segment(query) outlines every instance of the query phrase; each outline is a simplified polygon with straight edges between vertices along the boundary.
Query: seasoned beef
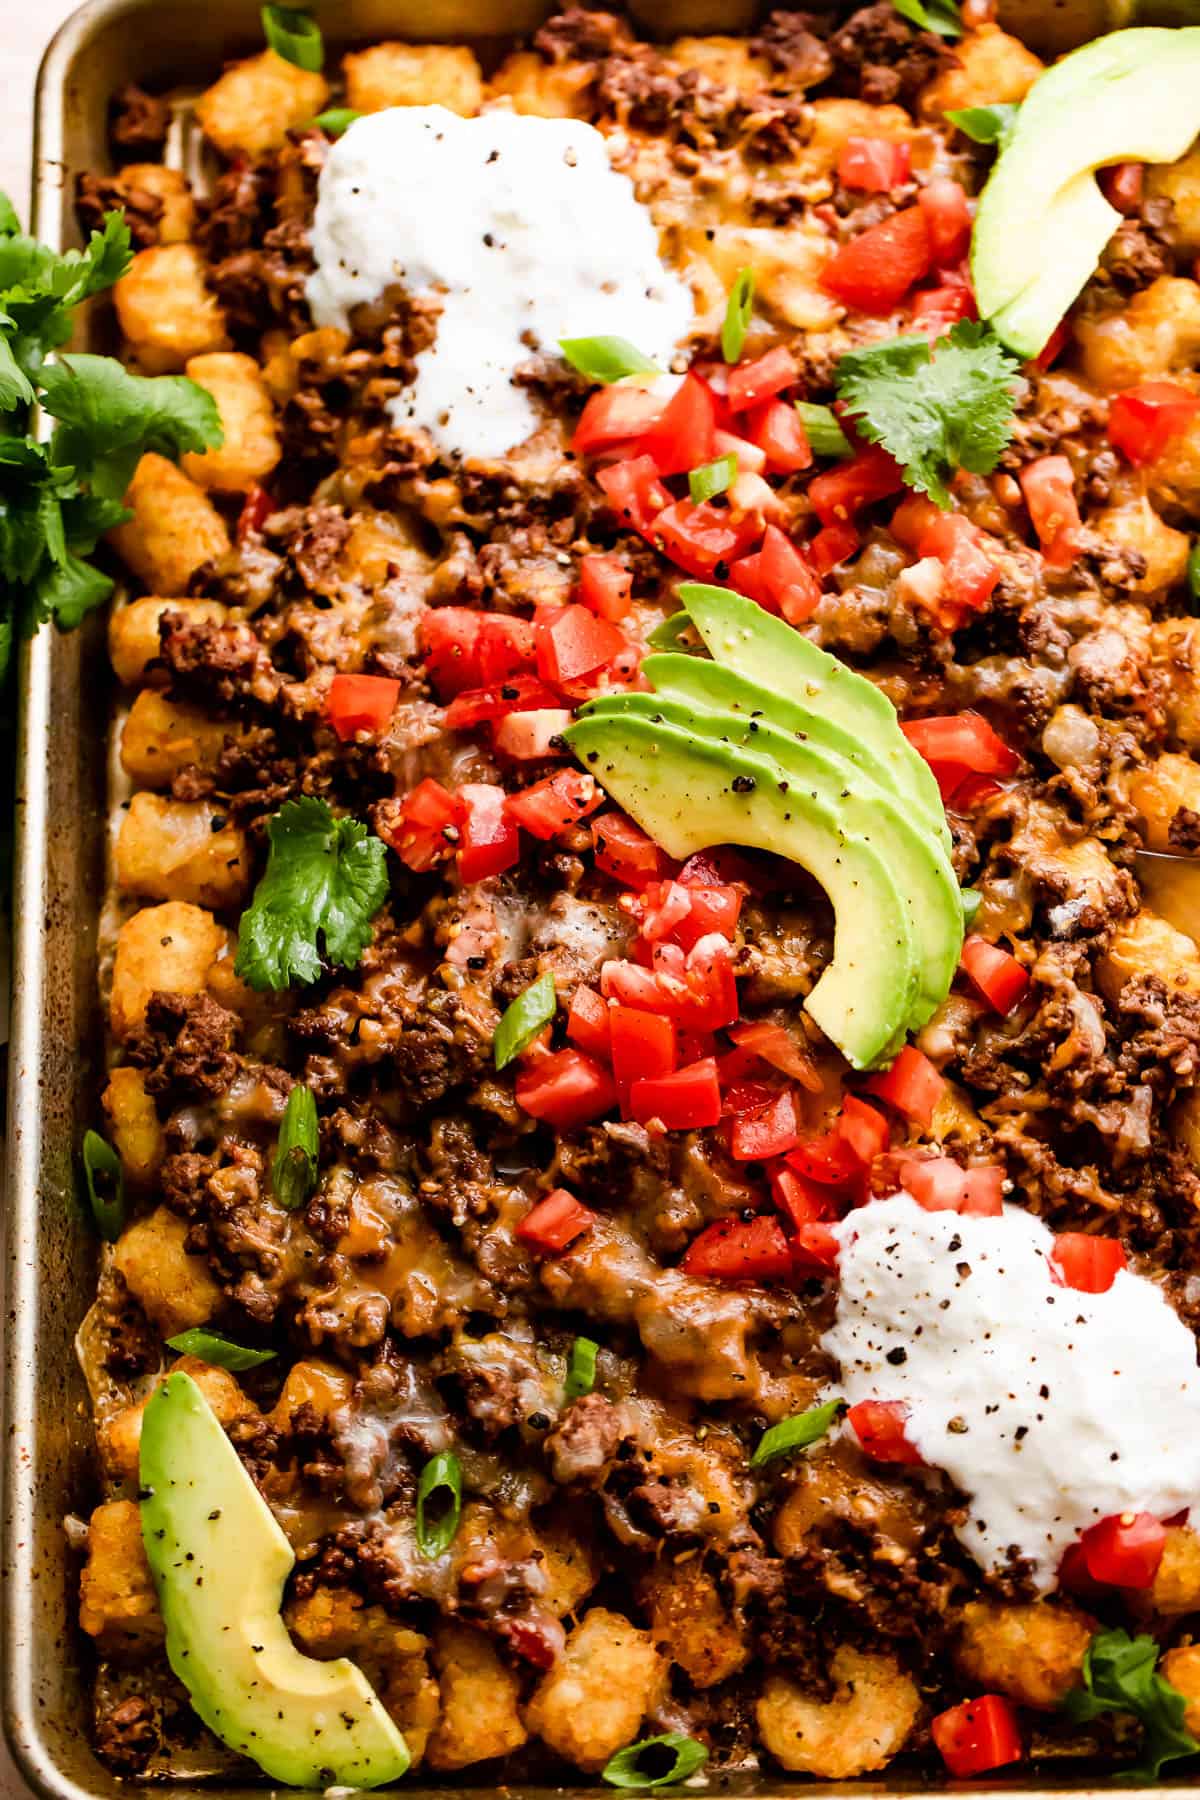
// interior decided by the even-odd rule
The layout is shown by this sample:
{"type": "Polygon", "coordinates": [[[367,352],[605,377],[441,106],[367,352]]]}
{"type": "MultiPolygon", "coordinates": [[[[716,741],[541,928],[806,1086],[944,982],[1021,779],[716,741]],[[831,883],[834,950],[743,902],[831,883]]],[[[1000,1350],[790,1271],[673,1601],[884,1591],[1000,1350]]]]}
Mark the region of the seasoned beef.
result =
{"type": "Polygon", "coordinates": [[[910,25],[887,0],[880,1],[855,12],[828,42],[836,72],[865,101],[874,104],[898,103],[912,109],[918,92],[953,54],[935,33],[910,25]]]}
{"type": "Polygon", "coordinates": [[[200,1098],[218,1096],[228,1088],[240,1064],[235,1049],[241,1035],[241,1020],[203,993],[188,996],[167,992],[155,992],[148,1002],[145,1023],[125,1047],[129,1062],[146,1070],[145,1089],[158,1100],[163,1111],[200,1098]]]}
{"type": "Polygon", "coordinates": [[[110,139],[115,149],[129,160],[145,160],[150,153],[160,151],[165,142],[170,122],[170,107],[165,98],[153,95],[132,82],[118,92],[112,101],[110,115],[110,139]]]}
{"type": "Polygon", "coordinates": [[[81,231],[88,234],[101,229],[105,215],[113,211],[121,212],[129,229],[133,248],[141,251],[158,243],[158,227],[164,210],[161,198],[143,189],[131,188],[129,184],[92,172],[82,172],[77,180],[75,205],[81,231]]]}

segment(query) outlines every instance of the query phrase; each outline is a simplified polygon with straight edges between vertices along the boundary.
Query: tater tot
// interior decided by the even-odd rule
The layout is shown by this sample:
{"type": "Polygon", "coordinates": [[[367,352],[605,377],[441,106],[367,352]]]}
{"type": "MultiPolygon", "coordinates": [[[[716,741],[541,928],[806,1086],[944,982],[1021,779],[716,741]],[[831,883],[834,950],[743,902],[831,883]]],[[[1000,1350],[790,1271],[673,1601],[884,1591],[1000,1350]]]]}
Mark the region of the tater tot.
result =
{"type": "Polygon", "coordinates": [[[145,585],[160,594],[186,590],[193,576],[207,564],[228,555],[231,547],[226,525],[203,490],[169,460],[155,453],[147,453],[141,458],[124,500],[134,517],[110,531],[109,540],[123,560],[145,585]]]}

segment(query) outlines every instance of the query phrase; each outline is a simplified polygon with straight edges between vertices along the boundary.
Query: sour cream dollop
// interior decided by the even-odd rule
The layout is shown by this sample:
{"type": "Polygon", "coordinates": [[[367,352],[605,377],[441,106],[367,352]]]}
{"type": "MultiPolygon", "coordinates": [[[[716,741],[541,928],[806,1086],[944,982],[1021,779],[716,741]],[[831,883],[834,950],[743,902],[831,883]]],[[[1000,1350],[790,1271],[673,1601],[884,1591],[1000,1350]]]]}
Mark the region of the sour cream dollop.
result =
{"type": "Polygon", "coordinates": [[[321,173],[312,237],[316,268],[306,287],[315,322],[347,328],[350,310],[400,283],[410,295],[440,300],[436,342],[416,358],[417,380],[389,404],[394,422],[421,425],[442,450],[483,457],[499,457],[533,433],[539,420],[528,393],[512,384],[513,372],[538,349],[556,354],[560,337],[621,335],[664,366],[695,316],[691,289],[661,263],[654,225],[628,178],[612,168],[603,137],[585,122],[524,116],[500,110],[467,119],[434,105],[392,108],[358,119],[333,146],[321,173]]]}
{"type": "Polygon", "coordinates": [[[993,1218],[924,1211],[905,1193],[855,1209],[835,1230],[841,1244],[836,1322],[822,1342],[842,1368],[842,1391],[851,1404],[871,1398],[904,1402],[910,1411],[905,1431],[930,1466],[944,1471],[969,1498],[969,1517],[957,1535],[982,1568],[999,1569],[1015,1557],[1028,1558],[1040,1592],[1054,1587],[1062,1555],[1083,1531],[1104,1517],[1130,1510],[1168,1517],[1200,1501],[1200,1377],[1195,1339],[1154,1283],[1124,1270],[1105,1294],[1087,1294],[1056,1284],[1047,1265],[1054,1235],[1034,1216],[1011,1204],[993,1218]]]}

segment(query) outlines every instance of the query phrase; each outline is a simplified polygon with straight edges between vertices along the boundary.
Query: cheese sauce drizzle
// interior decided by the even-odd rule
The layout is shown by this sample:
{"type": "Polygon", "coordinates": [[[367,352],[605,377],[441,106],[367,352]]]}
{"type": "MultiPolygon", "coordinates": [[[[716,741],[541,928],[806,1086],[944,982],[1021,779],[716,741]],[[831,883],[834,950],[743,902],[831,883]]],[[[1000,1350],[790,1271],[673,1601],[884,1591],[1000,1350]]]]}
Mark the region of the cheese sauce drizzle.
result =
{"type": "Polygon", "coordinates": [[[612,169],[603,137],[588,123],[523,116],[500,110],[467,119],[433,105],[392,108],[358,119],[332,147],[321,174],[312,237],[316,268],[306,287],[316,323],[347,328],[352,309],[399,285],[409,296],[439,301],[435,343],[416,357],[417,380],[388,404],[395,423],[422,426],[443,452],[499,457],[537,429],[539,415],[527,392],[513,385],[513,372],[538,350],[557,355],[560,337],[621,335],[664,365],[694,319],[690,288],[660,263],[656,230],[627,177],[612,169]]]}
{"type": "Polygon", "coordinates": [[[1015,1557],[1028,1558],[1040,1592],[1054,1587],[1062,1555],[1083,1531],[1104,1517],[1132,1509],[1167,1518],[1200,1500],[1200,1383],[1195,1338],[1153,1283],[1124,1270],[1108,1292],[1091,1295],[1057,1284],[1047,1261],[1055,1238],[1038,1218],[1011,1204],[996,1218],[925,1211],[904,1193],[855,1209],[835,1230],[841,1245],[836,1322],[822,1342],[842,1367],[842,1391],[851,1404],[870,1398],[903,1402],[910,1410],[905,1432],[930,1466],[944,1471],[969,1498],[969,1517],[957,1535],[983,1568],[998,1569],[1015,1557]]]}

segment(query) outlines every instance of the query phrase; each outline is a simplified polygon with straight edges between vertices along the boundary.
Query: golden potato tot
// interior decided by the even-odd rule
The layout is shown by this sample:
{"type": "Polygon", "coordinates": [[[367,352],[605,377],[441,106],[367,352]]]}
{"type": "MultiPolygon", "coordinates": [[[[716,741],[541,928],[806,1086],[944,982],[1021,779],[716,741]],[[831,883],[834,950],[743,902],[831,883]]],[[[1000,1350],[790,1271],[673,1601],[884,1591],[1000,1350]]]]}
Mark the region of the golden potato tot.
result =
{"type": "Polygon", "coordinates": [[[128,567],[151,590],[162,594],[186,589],[197,570],[228,555],[231,547],[226,525],[204,492],[169,460],[153,452],[142,455],[124,500],[134,517],[110,531],[108,539],[128,567]]]}
{"type": "Polygon", "coordinates": [[[741,95],[755,94],[771,84],[772,70],[766,58],[751,53],[746,39],[719,35],[702,37],[683,37],[674,41],[666,51],[666,59],[676,67],[695,71],[720,86],[734,89],[741,95]]]}
{"type": "Polygon", "coordinates": [[[434,1658],[439,1677],[441,1713],[426,1750],[431,1767],[447,1771],[506,1754],[526,1742],[528,1734],[518,1712],[519,1686],[515,1673],[503,1663],[492,1641],[479,1631],[459,1624],[441,1624],[434,1635],[434,1658]]]}
{"type": "Polygon", "coordinates": [[[647,1573],[642,1591],[650,1632],[664,1653],[683,1670],[694,1687],[704,1689],[727,1679],[745,1666],[751,1652],[744,1631],[738,1629],[717,1588],[716,1580],[696,1555],[677,1563],[660,1559],[647,1573]]]}
{"type": "Polygon", "coordinates": [[[146,688],[138,694],[125,723],[120,740],[120,764],[133,781],[146,788],[164,788],[183,770],[192,767],[211,769],[228,741],[241,735],[239,726],[216,719],[198,708],[168,699],[157,689],[146,688]]]}
{"type": "Polygon", "coordinates": [[[1187,1703],[1183,1719],[1184,1726],[1192,1735],[1200,1734],[1200,1644],[1176,1647],[1166,1654],[1158,1670],[1169,1684],[1183,1694],[1187,1703]]]}
{"type": "Polygon", "coordinates": [[[588,1544],[557,1520],[539,1520],[536,1527],[538,1542],[543,1554],[542,1568],[548,1585],[541,1599],[544,1606],[558,1617],[574,1613],[595,1586],[599,1576],[599,1565],[588,1544]]]}
{"type": "Polygon", "coordinates": [[[114,184],[122,195],[149,195],[161,203],[162,209],[156,224],[159,245],[167,245],[189,241],[195,221],[195,204],[189,181],[182,172],[159,163],[126,164],[113,178],[114,184]]]}
{"type": "Polygon", "coordinates": [[[252,357],[233,352],[218,352],[189,359],[185,374],[208,391],[217,404],[224,433],[224,443],[203,453],[187,453],[181,461],[185,472],[202,488],[241,493],[263,480],[278,466],[281,450],[271,399],[261,370],[252,357]]]}
{"type": "Polygon", "coordinates": [[[286,1432],[291,1430],[295,1413],[303,1406],[311,1408],[321,1419],[327,1419],[340,1408],[349,1404],[353,1391],[353,1376],[332,1364],[311,1359],[295,1363],[289,1372],[269,1419],[278,1430],[286,1432]]]}
{"type": "Polygon", "coordinates": [[[1169,727],[1172,734],[1184,747],[1194,750],[1200,747],[1200,620],[1189,618],[1168,618],[1153,626],[1152,639],[1156,663],[1166,673],[1169,684],[1166,700],[1169,727]]]}
{"type": "Polygon", "coordinates": [[[1173,243],[1182,255],[1195,256],[1200,250],[1200,149],[1194,147],[1181,158],[1171,164],[1148,164],[1145,170],[1145,188],[1148,197],[1168,199],[1171,203],[1171,228],[1173,243]]]}
{"type": "Polygon", "coordinates": [[[1128,981],[1151,975],[1158,976],[1174,989],[1188,993],[1200,992],[1200,947],[1189,937],[1152,912],[1142,908],[1133,919],[1119,926],[1097,965],[1097,981],[1104,996],[1114,1004],[1128,981]]]}
{"type": "Polygon", "coordinates": [[[1021,41],[990,22],[966,33],[953,47],[957,65],[945,69],[924,89],[919,106],[924,117],[937,119],[948,111],[1003,102],[1020,102],[1043,70],[1043,64],[1021,41]]]}
{"type": "Polygon", "coordinates": [[[1192,1612],[1200,1608],[1200,1535],[1188,1525],[1167,1526],[1162,1559],[1152,1585],[1150,1597],[1154,1610],[1161,1615],[1170,1617],[1192,1612]]]}
{"type": "Polygon", "coordinates": [[[536,1689],[525,1711],[526,1725],[554,1751],[587,1772],[599,1771],[615,1752],[636,1738],[641,1720],[662,1692],[666,1668],[650,1636],[619,1614],[597,1607],[569,1635],[561,1656],[536,1689]]]}
{"type": "Polygon", "coordinates": [[[164,1630],[142,1537],[140,1508],[134,1500],[118,1500],[101,1505],[92,1513],[88,1528],[86,1563],[81,1575],[80,1622],[83,1630],[97,1640],[103,1653],[114,1658],[139,1660],[156,1649],[163,1639],[164,1630]]]}
{"type": "MultiPolygon", "coordinates": [[[[100,1428],[99,1439],[105,1470],[111,1479],[137,1486],[140,1442],[145,1410],[150,1397],[148,1393],[143,1399],[109,1416],[100,1428]]],[[[233,1375],[194,1356],[183,1355],[155,1379],[155,1387],[170,1373],[186,1373],[192,1378],[223,1427],[258,1411],[243,1393],[233,1375]]]]}
{"type": "Polygon", "coordinates": [[[1105,392],[1116,392],[1147,378],[1165,375],[1177,368],[1192,365],[1200,351],[1200,285],[1185,277],[1162,276],[1131,297],[1121,311],[1092,317],[1082,315],[1074,321],[1074,333],[1080,352],[1081,372],[1105,392]]]}
{"type": "Polygon", "coordinates": [[[145,1187],[157,1173],[164,1155],[164,1137],[153,1098],[146,1093],[143,1070],[123,1065],[112,1070],[102,1100],[114,1146],[121,1160],[124,1177],[134,1186],[145,1187]]]}
{"type": "Polygon", "coordinates": [[[123,891],[153,899],[182,901],[219,910],[237,906],[248,891],[252,869],[245,833],[229,823],[222,809],[208,801],[175,801],[144,790],[134,795],[122,821],[115,852],[117,883],[123,891]]]}
{"type": "Polygon", "coordinates": [[[1180,808],[1200,814],[1200,763],[1182,754],[1168,753],[1131,772],[1128,783],[1129,797],[1144,821],[1146,845],[1149,849],[1163,851],[1177,849],[1170,836],[1171,823],[1180,808]]]}
{"type": "Polygon", "coordinates": [[[113,295],[119,324],[140,367],[149,374],[182,370],[190,357],[224,349],[228,341],[222,308],[205,284],[205,261],[198,250],[185,242],[152,247],[136,254],[128,271],[114,284],[113,295]]]}
{"type": "Polygon", "coordinates": [[[439,1686],[428,1671],[428,1638],[394,1621],[380,1604],[367,1605],[349,1589],[319,1588],[303,1598],[289,1601],[284,1610],[285,1624],[305,1654],[321,1659],[347,1655],[361,1666],[404,1736],[414,1767],[420,1763],[439,1712],[439,1686]]]}
{"type": "Polygon", "coordinates": [[[173,901],[140,910],[125,922],[118,934],[111,985],[110,1010],[113,1035],[121,1041],[142,1023],[149,998],[156,990],[189,996],[204,991],[208,972],[227,942],[228,935],[209,912],[191,904],[173,901]]]}
{"type": "Polygon", "coordinates": [[[521,51],[508,56],[489,82],[489,96],[507,99],[516,113],[549,118],[585,117],[587,109],[582,97],[594,78],[594,68],[586,62],[569,60],[559,64],[548,64],[535,52],[521,51]]]}
{"type": "Polygon", "coordinates": [[[149,596],[111,610],[108,628],[108,649],[114,672],[122,683],[132,686],[143,678],[148,663],[159,656],[160,642],[159,622],[164,611],[181,612],[189,621],[223,623],[229,614],[225,604],[211,600],[149,596]]]}
{"type": "Polygon", "coordinates": [[[206,137],[226,156],[245,155],[255,159],[281,146],[290,130],[304,125],[322,110],[329,95],[328,85],[321,73],[302,70],[268,48],[256,56],[231,65],[195,103],[195,115],[206,137]]]}
{"type": "Polygon", "coordinates": [[[114,1266],[146,1315],[164,1338],[209,1321],[221,1303],[221,1292],[203,1258],[188,1254],[183,1247],[189,1225],[162,1206],[127,1227],[116,1243],[113,1255],[114,1266]]]}
{"type": "Polygon", "coordinates": [[[345,56],[343,64],[347,106],[366,114],[395,106],[439,104],[465,117],[478,113],[483,97],[483,76],[477,59],[467,47],[435,44],[414,45],[397,42],[384,42],[345,56]]]}
{"type": "Polygon", "coordinates": [[[889,1655],[864,1653],[843,1644],[834,1652],[830,1671],[838,1687],[831,1701],[813,1700],[783,1674],[771,1674],[756,1705],[756,1715],[762,1742],[784,1768],[834,1780],[849,1778],[883,1768],[904,1747],[921,1708],[920,1695],[915,1683],[889,1655]]]}
{"type": "Polygon", "coordinates": [[[1001,1692],[1024,1706],[1055,1709],[1068,1691],[1080,1684],[1083,1659],[1096,1628],[1095,1622],[1069,1604],[1045,1601],[1028,1604],[973,1603],[964,1608],[956,1659],[967,1680],[983,1689],[1001,1692]]]}
{"type": "Polygon", "coordinates": [[[1166,524],[1144,495],[1105,509],[1095,520],[1094,525],[1099,535],[1120,548],[1134,551],[1146,558],[1145,574],[1136,581],[1133,591],[1140,595],[1156,594],[1185,581],[1191,540],[1187,534],[1166,524]]]}

